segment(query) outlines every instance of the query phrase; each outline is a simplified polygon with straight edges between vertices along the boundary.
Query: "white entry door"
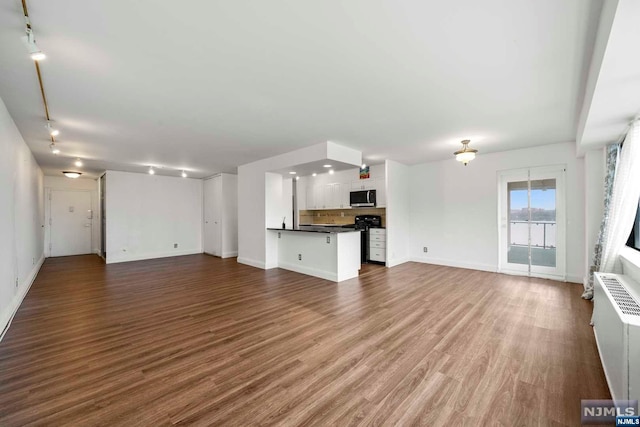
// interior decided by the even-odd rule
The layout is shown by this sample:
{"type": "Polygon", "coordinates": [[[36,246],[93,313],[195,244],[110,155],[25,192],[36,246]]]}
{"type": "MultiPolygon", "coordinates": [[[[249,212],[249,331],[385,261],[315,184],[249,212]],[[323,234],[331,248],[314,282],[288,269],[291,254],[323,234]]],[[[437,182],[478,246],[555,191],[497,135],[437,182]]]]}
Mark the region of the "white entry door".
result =
{"type": "Polygon", "coordinates": [[[221,256],[221,218],[222,186],[221,177],[217,176],[204,181],[204,223],[203,227],[204,231],[203,241],[204,252],[216,256],[221,256]]]}
{"type": "Polygon", "coordinates": [[[87,191],[72,191],[52,190],[50,194],[50,253],[51,257],[87,254],[91,253],[91,244],[92,222],[93,213],[91,209],[91,193],[87,191]]]}
{"type": "Polygon", "coordinates": [[[565,280],[566,251],[565,247],[564,166],[556,166],[507,171],[500,174],[500,216],[499,220],[500,244],[500,272],[556,279],[565,280]]]}

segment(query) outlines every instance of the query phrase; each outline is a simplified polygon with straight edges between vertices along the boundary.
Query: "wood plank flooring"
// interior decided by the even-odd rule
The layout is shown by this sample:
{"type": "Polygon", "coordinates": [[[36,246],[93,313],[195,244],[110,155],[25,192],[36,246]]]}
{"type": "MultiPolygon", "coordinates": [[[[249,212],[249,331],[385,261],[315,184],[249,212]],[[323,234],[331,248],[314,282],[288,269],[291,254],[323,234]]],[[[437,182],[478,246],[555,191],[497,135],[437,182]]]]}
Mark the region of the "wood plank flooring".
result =
{"type": "Polygon", "coordinates": [[[0,425],[95,425],[150,426],[184,424],[195,425],[414,425],[437,426],[482,425],[580,425],[580,399],[610,399],[589,322],[592,304],[580,299],[581,285],[414,263],[409,263],[390,269],[368,265],[358,278],[338,284],[279,269],[265,271],[204,255],[106,265],[96,255],[47,259],[0,347],[0,425]]]}

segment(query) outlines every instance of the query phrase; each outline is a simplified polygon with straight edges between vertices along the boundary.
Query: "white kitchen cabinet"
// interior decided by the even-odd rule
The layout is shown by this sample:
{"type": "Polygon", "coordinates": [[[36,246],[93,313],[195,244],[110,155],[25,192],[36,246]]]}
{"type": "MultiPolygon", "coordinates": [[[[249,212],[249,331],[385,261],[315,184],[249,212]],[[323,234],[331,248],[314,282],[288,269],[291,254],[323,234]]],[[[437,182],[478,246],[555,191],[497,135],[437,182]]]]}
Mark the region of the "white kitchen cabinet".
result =
{"type": "Polygon", "coordinates": [[[386,262],[386,229],[378,228],[370,228],[369,231],[369,261],[386,262]]]}
{"type": "Polygon", "coordinates": [[[314,187],[312,183],[308,183],[306,190],[306,209],[311,210],[315,209],[317,208],[316,203],[314,187]]]}
{"type": "Polygon", "coordinates": [[[370,178],[366,179],[361,179],[356,181],[352,181],[351,185],[351,189],[356,191],[359,190],[364,190],[375,189],[376,181],[374,178],[370,178]]]}

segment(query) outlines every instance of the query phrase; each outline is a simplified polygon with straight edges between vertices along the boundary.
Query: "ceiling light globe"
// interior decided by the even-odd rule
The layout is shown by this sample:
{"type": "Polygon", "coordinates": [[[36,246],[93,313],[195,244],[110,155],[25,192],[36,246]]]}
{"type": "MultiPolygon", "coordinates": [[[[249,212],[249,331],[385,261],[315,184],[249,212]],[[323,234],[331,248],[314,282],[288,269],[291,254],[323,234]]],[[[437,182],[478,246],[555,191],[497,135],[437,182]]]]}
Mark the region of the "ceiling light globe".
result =
{"type": "Polygon", "coordinates": [[[466,165],[468,163],[476,157],[476,154],[473,152],[463,152],[456,155],[456,160],[466,165]]]}

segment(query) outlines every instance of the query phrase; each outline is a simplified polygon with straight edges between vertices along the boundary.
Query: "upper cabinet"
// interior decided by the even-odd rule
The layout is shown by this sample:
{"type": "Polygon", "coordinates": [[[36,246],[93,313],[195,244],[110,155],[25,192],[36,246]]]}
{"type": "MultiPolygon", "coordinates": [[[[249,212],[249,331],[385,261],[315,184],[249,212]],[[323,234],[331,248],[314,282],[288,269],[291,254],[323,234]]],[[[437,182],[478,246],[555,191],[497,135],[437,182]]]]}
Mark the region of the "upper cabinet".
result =
{"type": "Polygon", "coordinates": [[[305,186],[304,190],[299,188],[298,193],[299,200],[304,197],[304,204],[298,203],[299,209],[313,210],[322,209],[350,209],[350,192],[360,190],[370,190],[375,189],[377,198],[377,207],[386,207],[386,181],[384,171],[384,165],[376,165],[371,167],[371,177],[367,179],[358,179],[358,169],[337,172],[332,175],[328,174],[324,174],[313,177],[305,177],[300,180],[298,186],[305,186]]]}

